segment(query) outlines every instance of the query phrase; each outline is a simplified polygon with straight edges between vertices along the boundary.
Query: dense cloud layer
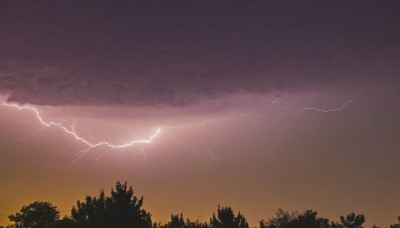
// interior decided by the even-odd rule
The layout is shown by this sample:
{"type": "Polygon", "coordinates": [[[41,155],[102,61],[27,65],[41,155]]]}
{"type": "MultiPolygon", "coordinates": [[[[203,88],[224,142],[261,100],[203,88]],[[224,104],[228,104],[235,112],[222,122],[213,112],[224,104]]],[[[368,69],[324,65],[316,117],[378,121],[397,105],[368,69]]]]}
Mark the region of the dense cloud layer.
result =
{"type": "Polygon", "coordinates": [[[130,105],[134,106],[163,105],[181,106],[203,99],[241,92],[265,93],[282,89],[301,89],[329,84],[337,81],[356,84],[368,81],[395,79],[399,72],[400,35],[398,27],[400,6],[395,2],[380,2],[379,6],[362,2],[316,2],[307,6],[300,2],[288,4],[273,3],[212,3],[196,2],[136,4],[125,2],[74,1],[63,2],[9,2],[1,1],[0,9],[0,92],[9,95],[9,100],[44,105],[130,105]]]}

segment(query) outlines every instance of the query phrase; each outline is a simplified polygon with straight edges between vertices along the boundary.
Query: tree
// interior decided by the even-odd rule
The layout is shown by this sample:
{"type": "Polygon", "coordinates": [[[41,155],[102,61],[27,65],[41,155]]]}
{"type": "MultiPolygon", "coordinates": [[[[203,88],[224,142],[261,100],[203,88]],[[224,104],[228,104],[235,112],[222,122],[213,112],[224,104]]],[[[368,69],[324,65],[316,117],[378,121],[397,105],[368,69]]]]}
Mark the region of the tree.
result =
{"type": "Polygon", "coordinates": [[[365,218],[363,214],[358,215],[353,212],[352,212],[345,217],[344,216],[340,216],[340,223],[332,223],[332,227],[335,228],[363,228],[363,226],[362,226],[365,222],[365,218]]]}
{"type": "Polygon", "coordinates": [[[295,227],[302,228],[300,227],[309,228],[327,228],[329,225],[329,220],[325,218],[317,217],[317,212],[312,210],[307,210],[301,214],[299,214],[295,220],[293,222],[294,227],[295,227]]]}
{"type": "Polygon", "coordinates": [[[48,228],[78,228],[77,222],[74,220],[70,218],[66,217],[65,216],[62,220],[58,220],[47,226],[45,227],[48,228]]]}
{"type": "Polygon", "coordinates": [[[47,226],[59,219],[59,212],[55,206],[48,202],[36,201],[27,206],[23,206],[19,212],[12,214],[8,217],[11,222],[14,222],[13,226],[17,228],[42,228],[47,226]]]}
{"type": "Polygon", "coordinates": [[[73,207],[71,211],[72,218],[75,220],[80,227],[97,227],[101,225],[105,216],[106,210],[106,200],[105,195],[102,189],[99,196],[97,197],[86,196],[85,202],[77,201],[77,207],[73,207]]]}
{"type": "Polygon", "coordinates": [[[197,220],[193,222],[188,219],[185,221],[183,216],[182,213],[181,214],[171,215],[171,221],[170,221],[164,225],[158,224],[154,224],[153,228],[209,228],[208,224],[207,223],[203,223],[197,220]]]}
{"type": "Polygon", "coordinates": [[[115,192],[113,188],[111,192],[111,197],[107,197],[106,203],[105,225],[108,227],[129,227],[146,228],[152,226],[151,215],[143,209],[141,208],[143,205],[143,196],[139,199],[135,196],[132,187],[127,188],[127,183],[122,184],[118,181],[116,185],[115,192]]]}
{"type": "Polygon", "coordinates": [[[276,213],[276,216],[273,218],[267,221],[263,220],[260,221],[260,228],[282,228],[289,227],[289,225],[294,215],[289,214],[289,212],[287,212],[279,208],[276,213]]]}
{"type": "Polygon", "coordinates": [[[117,182],[115,188],[111,189],[111,197],[105,197],[104,191],[101,191],[98,197],[87,196],[84,202],[77,201],[77,206],[72,209],[71,213],[73,219],[77,221],[79,227],[119,227],[152,228],[151,215],[142,208],[143,202],[143,196],[139,199],[135,196],[131,185],[128,189],[126,181],[124,184],[117,182]]]}
{"type": "Polygon", "coordinates": [[[217,217],[216,216],[214,212],[213,216],[210,220],[210,226],[213,228],[248,228],[249,226],[244,216],[239,212],[237,216],[236,217],[234,213],[230,207],[222,207],[218,206],[217,217]]]}
{"type": "Polygon", "coordinates": [[[207,228],[211,227],[206,223],[208,222],[201,222],[197,220],[193,222],[188,219],[187,219],[185,224],[185,228],[207,228]]]}
{"type": "Polygon", "coordinates": [[[182,213],[179,215],[180,214],[175,215],[171,215],[171,220],[167,225],[166,227],[171,228],[184,228],[185,226],[185,224],[182,213]]]}
{"type": "Polygon", "coordinates": [[[300,214],[296,212],[290,213],[280,209],[276,213],[276,217],[271,219],[267,221],[260,221],[260,227],[263,228],[325,228],[329,227],[329,220],[321,217],[317,217],[317,212],[312,210],[307,210],[300,214]]]}
{"type": "Polygon", "coordinates": [[[400,228],[400,216],[398,216],[398,222],[395,224],[390,225],[390,228],[400,228]]]}

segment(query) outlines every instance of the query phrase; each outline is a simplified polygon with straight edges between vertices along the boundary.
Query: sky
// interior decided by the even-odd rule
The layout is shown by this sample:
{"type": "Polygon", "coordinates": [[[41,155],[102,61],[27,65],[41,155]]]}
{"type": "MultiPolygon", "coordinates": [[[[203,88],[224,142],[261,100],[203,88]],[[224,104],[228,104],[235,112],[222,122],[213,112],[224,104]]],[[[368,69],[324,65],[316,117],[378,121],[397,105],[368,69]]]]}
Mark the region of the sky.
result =
{"type": "Polygon", "coordinates": [[[389,226],[400,214],[399,151],[400,103],[399,99],[400,31],[398,27],[400,4],[393,1],[320,1],[298,2],[267,1],[263,2],[151,2],[133,3],[129,1],[40,1],[30,2],[0,1],[0,217],[0,224],[6,224],[8,215],[34,200],[51,201],[64,214],[68,214],[73,205],[88,194],[95,195],[103,188],[107,191],[119,180],[128,182],[138,195],[144,195],[144,207],[151,212],[155,221],[167,222],[171,213],[181,213],[193,219],[207,220],[220,204],[242,212],[252,225],[272,217],[278,208],[301,211],[310,208],[333,220],[352,211],[365,214],[368,225],[389,226]]]}

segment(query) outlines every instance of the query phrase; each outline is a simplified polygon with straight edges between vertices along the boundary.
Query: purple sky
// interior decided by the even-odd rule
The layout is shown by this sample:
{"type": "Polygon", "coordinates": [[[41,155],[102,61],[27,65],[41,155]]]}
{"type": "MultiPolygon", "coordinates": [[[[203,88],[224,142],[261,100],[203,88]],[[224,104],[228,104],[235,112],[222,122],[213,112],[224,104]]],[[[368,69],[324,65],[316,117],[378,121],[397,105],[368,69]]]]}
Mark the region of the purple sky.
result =
{"type": "Polygon", "coordinates": [[[394,222],[400,213],[399,154],[400,103],[399,98],[400,32],[398,28],[400,4],[393,2],[299,2],[224,2],[217,3],[207,2],[159,2],[136,4],[128,2],[70,1],[62,3],[51,1],[30,2],[0,1],[0,94],[6,101],[35,106],[46,120],[61,121],[68,127],[74,126],[79,134],[92,142],[103,139],[116,144],[149,137],[159,127],[162,133],[147,147],[134,146],[125,150],[98,148],[89,151],[70,166],[73,155],[86,147],[55,126],[41,130],[33,112],[0,106],[0,224],[6,224],[6,216],[33,200],[48,200],[58,205],[61,211],[68,214],[72,205],[87,194],[97,194],[100,188],[110,189],[117,180],[127,180],[144,198],[145,208],[150,210],[154,220],[166,221],[172,213],[180,212],[192,218],[208,219],[220,203],[242,211],[251,224],[272,217],[279,207],[288,210],[314,209],[333,220],[354,210],[366,215],[368,225],[387,225],[394,222]],[[199,127],[185,128],[175,127],[220,118],[225,120],[199,127]],[[323,112],[339,108],[351,99],[355,99],[339,111],[323,112]]]}
{"type": "Polygon", "coordinates": [[[111,2],[69,1],[64,3],[47,1],[27,3],[7,1],[1,3],[0,25],[2,30],[0,37],[1,47],[0,90],[10,96],[10,100],[45,105],[127,105],[131,106],[164,105],[180,106],[200,100],[239,92],[262,93],[285,89],[301,90],[318,87],[341,81],[347,84],[358,84],[396,78],[398,73],[400,41],[398,4],[388,2],[379,4],[355,2],[345,4],[341,2],[304,4],[300,2],[290,4],[269,2],[263,3],[189,3],[161,3],[133,4],[128,1],[117,4],[111,2]]]}

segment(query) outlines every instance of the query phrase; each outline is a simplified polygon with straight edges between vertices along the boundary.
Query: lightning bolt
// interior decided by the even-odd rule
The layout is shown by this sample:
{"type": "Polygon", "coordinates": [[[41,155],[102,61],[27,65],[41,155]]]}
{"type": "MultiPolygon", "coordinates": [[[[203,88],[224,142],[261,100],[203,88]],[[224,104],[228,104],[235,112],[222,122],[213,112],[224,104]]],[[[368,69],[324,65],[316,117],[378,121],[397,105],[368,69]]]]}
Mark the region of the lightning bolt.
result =
{"type": "Polygon", "coordinates": [[[345,108],[351,103],[353,102],[355,98],[353,96],[353,98],[345,102],[344,104],[337,108],[331,109],[324,109],[312,107],[303,107],[302,109],[303,111],[308,110],[312,110],[325,113],[334,112],[340,111],[345,108]]]}
{"type": "Polygon", "coordinates": [[[294,109],[290,107],[285,106],[281,106],[280,108],[289,110],[295,114],[298,114],[305,111],[313,111],[320,112],[324,113],[337,112],[342,110],[351,104],[355,99],[355,97],[354,97],[349,100],[348,100],[340,106],[336,108],[325,109],[317,107],[303,107],[299,109],[294,109]]]}
{"type": "MultiPolygon", "coordinates": [[[[25,105],[21,105],[4,101],[1,101],[0,106],[14,108],[18,110],[24,110],[32,112],[36,118],[40,126],[40,130],[46,128],[55,127],[61,130],[83,144],[87,146],[87,148],[76,153],[72,154],[74,158],[71,164],[76,162],[80,158],[87,152],[95,148],[101,147],[103,146],[109,149],[123,149],[137,145],[142,145],[141,152],[150,144],[151,144],[156,137],[161,133],[161,128],[156,129],[154,133],[147,138],[143,139],[133,139],[127,143],[120,144],[116,144],[106,141],[102,141],[92,142],[78,134],[75,129],[75,121],[71,127],[67,127],[63,122],[47,121],[43,118],[39,111],[39,109],[33,106],[25,105]]],[[[203,127],[207,125],[211,125],[226,121],[237,120],[241,118],[257,116],[261,114],[236,114],[238,115],[225,116],[213,119],[206,119],[197,122],[163,127],[163,129],[187,129],[203,127]]],[[[306,111],[314,111],[326,113],[341,111],[348,106],[354,101],[355,97],[351,98],[353,99],[348,100],[343,104],[337,108],[325,109],[314,107],[303,107],[297,110],[286,106],[277,107],[289,110],[295,114],[306,111]]],[[[207,150],[210,156],[210,162],[215,161],[220,162],[217,158],[216,160],[213,151],[207,150]]],[[[275,105],[281,101],[280,98],[271,100],[271,105],[275,105]]],[[[109,150],[105,150],[101,155],[97,157],[96,162],[104,156],[109,150]]],[[[178,140],[174,138],[177,142],[178,140]]]]}
{"type": "Polygon", "coordinates": [[[60,129],[66,133],[70,135],[75,139],[86,145],[88,148],[83,151],[88,151],[94,148],[104,146],[108,147],[111,149],[120,149],[132,146],[138,144],[149,144],[161,133],[161,129],[159,128],[151,135],[147,139],[143,139],[139,140],[135,139],[123,144],[114,144],[107,141],[100,141],[96,143],[93,143],[82,137],[75,131],[74,127],[69,128],[65,126],[60,122],[48,121],[47,123],[40,114],[39,110],[35,107],[23,105],[17,105],[19,104],[4,102],[4,101],[0,103],[0,106],[10,107],[14,108],[18,110],[26,110],[30,111],[35,114],[35,116],[39,123],[44,127],[56,127],[60,129]]]}
{"type": "MultiPolygon", "coordinates": [[[[63,122],[47,121],[42,117],[38,108],[32,106],[24,105],[2,101],[0,105],[5,107],[14,108],[18,110],[24,110],[32,112],[36,118],[40,126],[39,130],[43,130],[45,128],[55,127],[59,129],[71,136],[76,140],[82,143],[88,147],[75,153],[67,154],[72,156],[74,158],[70,164],[71,165],[75,163],[83,156],[89,151],[93,149],[98,147],[105,146],[111,149],[122,149],[133,146],[137,144],[142,144],[143,146],[140,150],[141,154],[142,154],[147,145],[153,142],[154,138],[156,138],[161,132],[161,128],[159,128],[151,135],[146,139],[138,140],[136,139],[124,144],[114,144],[107,141],[99,141],[94,143],[78,134],[75,129],[75,121],[71,127],[67,127],[63,122]]],[[[223,121],[236,120],[240,118],[254,116],[252,115],[241,114],[241,115],[226,116],[214,119],[206,119],[202,121],[197,122],[188,124],[184,124],[173,126],[168,126],[164,129],[189,128],[199,128],[211,124],[216,124],[223,121]]],[[[96,163],[109,151],[105,150],[104,152],[99,155],[96,159],[96,163]]],[[[213,156],[213,160],[218,160],[213,156]]],[[[209,153],[213,155],[212,151],[209,153]]]]}

